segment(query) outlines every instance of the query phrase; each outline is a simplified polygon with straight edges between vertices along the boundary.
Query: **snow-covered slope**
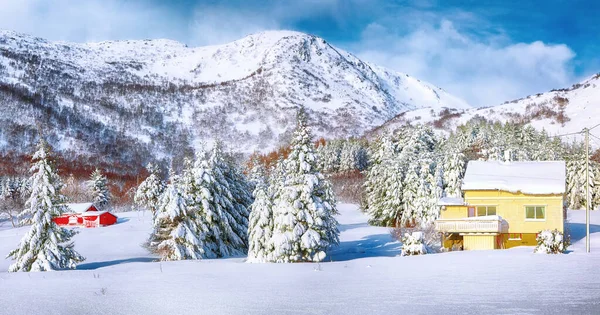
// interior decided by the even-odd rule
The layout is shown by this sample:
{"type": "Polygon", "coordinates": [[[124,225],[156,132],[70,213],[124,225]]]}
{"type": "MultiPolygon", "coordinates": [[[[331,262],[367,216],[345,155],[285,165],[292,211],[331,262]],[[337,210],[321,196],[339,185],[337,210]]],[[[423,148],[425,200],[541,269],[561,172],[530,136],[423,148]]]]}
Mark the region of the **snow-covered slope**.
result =
{"type": "Polygon", "coordinates": [[[600,296],[600,212],[591,212],[591,254],[585,254],[585,211],[569,211],[568,218],[573,243],[568,254],[560,255],[532,254],[533,247],[520,247],[502,250],[452,252],[420,256],[399,256],[400,244],[392,241],[388,228],[368,226],[366,216],[358,211],[358,205],[342,204],[340,210],[340,247],[331,253],[331,259],[321,263],[273,264],[244,264],[244,257],[195,261],[157,262],[141,246],[151,228],[151,216],[147,213],[117,213],[122,219],[117,225],[94,229],[80,229],[81,233],[74,237],[76,250],[88,258],[78,266],[78,270],[34,273],[6,273],[10,261],[3,256],[15,246],[28,227],[13,229],[0,223],[0,313],[14,314],[284,314],[596,314],[600,296]]]}
{"type": "Polygon", "coordinates": [[[301,105],[308,109],[317,136],[336,137],[357,136],[402,112],[424,107],[440,110],[444,107],[465,109],[470,107],[465,102],[426,82],[367,63],[315,36],[289,31],[271,31],[255,34],[224,45],[191,48],[170,40],[134,40],[81,44],[49,41],[9,31],[0,31],[0,108],[5,114],[0,118],[7,127],[0,131],[0,146],[5,150],[25,150],[38,122],[55,138],[50,141],[60,149],[113,155],[126,154],[114,151],[116,138],[125,143],[116,146],[126,151],[135,146],[159,155],[169,155],[184,143],[197,148],[203,140],[221,138],[241,151],[266,150],[285,143],[294,122],[294,108],[301,105]],[[24,139],[14,135],[25,130],[24,139]]]}
{"type": "MultiPolygon", "coordinates": [[[[457,126],[477,116],[492,120],[530,124],[537,129],[545,129],[549,134],[554,135],[577,132],[586,127],[593,127],[600,122],[600,73],[568,88],[560,89],[528,96],[528,97],[504,103],[498,106],[483,108],[474,108],[463,110],[450,108],[441,111],[434,108],[424,108],[400,114],[380,127],[375,131],[392,130],[407,123],[416,124],[430,124],[439,129],[449,131],[453,130],[457,126]]],[[[592,142],[596,147],[600,147],[600,142],[592,142]]],[[[595,129],[596,136],[600,136],[600,131],[595,129]]]]}

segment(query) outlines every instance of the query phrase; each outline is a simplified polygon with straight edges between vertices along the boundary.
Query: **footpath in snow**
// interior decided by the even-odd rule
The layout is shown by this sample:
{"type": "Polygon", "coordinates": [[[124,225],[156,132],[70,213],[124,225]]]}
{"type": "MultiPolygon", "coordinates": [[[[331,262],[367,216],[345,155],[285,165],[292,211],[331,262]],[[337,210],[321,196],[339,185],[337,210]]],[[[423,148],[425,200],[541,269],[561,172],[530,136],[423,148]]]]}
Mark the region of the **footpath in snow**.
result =
{"type": "Polygon", "coordinates": [[[27,228],[9,229],[6,222],[0,228],[0,314],[292,314],[433,314],[598,314],[600,309],[600,212],[592,212],[592,254],[585,254],[585,219],[583,211],[571,211],[569,215],[574,244],[567,255],[533,255],[531,246],[507,250],[459,252],[400,258],[400,243],[393,241],[387,228],[370,227],[356,205],[341,204],[340,210],[341,245],[332,251],[325,263],[277,264],[246,264],[242,258],[171,262],[158,262],[141,246],[150,230],[150,215],[142,213],[120,213],[120,223],[106,228],[84,229],[75,237],[76,249],[88,259],[77,270],[39,273],[6,273],[11,262],[3,258],[17,243],[27,228]]]}

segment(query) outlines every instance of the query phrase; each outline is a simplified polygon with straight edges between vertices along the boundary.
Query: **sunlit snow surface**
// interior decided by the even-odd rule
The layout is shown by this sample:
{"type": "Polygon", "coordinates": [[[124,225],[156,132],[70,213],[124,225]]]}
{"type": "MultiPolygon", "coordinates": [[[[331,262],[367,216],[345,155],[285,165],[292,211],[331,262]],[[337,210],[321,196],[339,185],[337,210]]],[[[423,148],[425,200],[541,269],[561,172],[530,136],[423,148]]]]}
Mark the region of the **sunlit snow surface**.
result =
{"type": "MultiPolygon", "coordinates": [[[[585,211],[571,211],[569,215],[574,244],[567,255],[534,255],[531,247],[491,251],[456,252],[422,256],[399,257],[400,244],[392,241],[388,229],[368,226],[364,215],[353,205],[340,205],[341,245],[326,259],[334,261],[318,264],[246,264],[243,257],[226,259],[159,263],[140,246],[150,229],[150,216],[146,213],[120,213],[120,224],[104,228],[84,229],[75,237],[76,249],[89,259],[78,267],[83,270],[39,273],[5,273],[11,261],[0,259],[0,314],[399,314],[597,314],[600,309],[600,212],[592,212],[592,254],[585,254],[585,211]]],[[[15,246],[27,228],[13,229],[5,222],[0,224],[0,252],[4,255],[15,246]]]]}

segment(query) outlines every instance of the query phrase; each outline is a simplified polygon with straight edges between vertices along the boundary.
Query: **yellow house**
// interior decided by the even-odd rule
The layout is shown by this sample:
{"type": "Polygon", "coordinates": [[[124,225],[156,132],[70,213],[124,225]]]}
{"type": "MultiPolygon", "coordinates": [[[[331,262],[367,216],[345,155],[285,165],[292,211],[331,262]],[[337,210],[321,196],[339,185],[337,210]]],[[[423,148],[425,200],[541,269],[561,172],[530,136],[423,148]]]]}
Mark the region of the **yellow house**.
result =
{"type": "Polygon", "coordinates": [[[439,204],[442,208],[439,219],[435,223],[435,229],[443,234],[443,246],[448,249],[462,248],[466,250],[497,249],[519,246],[535,246],[537,233],[545,229],[557,229],[563,233],[564,225],[563,199],[565,192],[565,161],[522,162],[471,161],[467,165],[462,187],[464,198],[441,198],[439,204]]]}

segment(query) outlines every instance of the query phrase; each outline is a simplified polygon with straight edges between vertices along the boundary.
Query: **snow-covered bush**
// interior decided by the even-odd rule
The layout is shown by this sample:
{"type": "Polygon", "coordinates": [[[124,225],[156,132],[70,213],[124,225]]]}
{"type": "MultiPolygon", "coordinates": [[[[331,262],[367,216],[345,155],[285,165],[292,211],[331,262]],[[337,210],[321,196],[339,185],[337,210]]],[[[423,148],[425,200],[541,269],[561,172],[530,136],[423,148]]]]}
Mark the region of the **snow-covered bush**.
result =
{"type": "Polygon", "coordinates": [[[422,232],[413,232],[411,233],[405,233],[402,239],[402,256],[423,255],[429,253],[424,243],[424,238],[422,232]]]}
{"type": "Polygon", "coordinates": [[[556,230],[543,230],[538,233],[537,238],[537,245],[534,250],[534,253],[557,254],[562,253],[567,249],[568,243],[561,232],[555,229],[556,230]]]}

